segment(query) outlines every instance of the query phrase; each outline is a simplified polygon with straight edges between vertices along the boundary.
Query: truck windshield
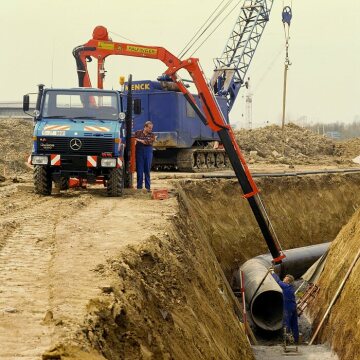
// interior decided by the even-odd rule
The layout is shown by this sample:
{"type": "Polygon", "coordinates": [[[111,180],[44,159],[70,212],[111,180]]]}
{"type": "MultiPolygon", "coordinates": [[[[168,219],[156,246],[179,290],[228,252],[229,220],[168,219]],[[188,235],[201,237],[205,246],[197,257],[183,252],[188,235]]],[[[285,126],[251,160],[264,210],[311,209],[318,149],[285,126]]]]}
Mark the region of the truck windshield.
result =
{"type": "Polygon", "coordinates": [[[93,91],[70,91],[48,90],[45,95],[42,110],[42,118],[49,118],[93,119],[98,120],[118,120],[119,112],[118,98],[116,93],[103,91],[99,92],[93,91]]]}

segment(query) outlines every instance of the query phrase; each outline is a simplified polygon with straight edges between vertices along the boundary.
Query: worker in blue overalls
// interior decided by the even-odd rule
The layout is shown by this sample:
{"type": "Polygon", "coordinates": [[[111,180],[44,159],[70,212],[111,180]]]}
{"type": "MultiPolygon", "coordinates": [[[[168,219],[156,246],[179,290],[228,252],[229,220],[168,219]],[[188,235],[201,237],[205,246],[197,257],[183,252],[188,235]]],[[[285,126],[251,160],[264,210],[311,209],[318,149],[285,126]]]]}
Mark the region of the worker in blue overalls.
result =
{"type": "Polygon", "coordinates": [[[143,189],[143,184],[144,176],[145,174],[145,187],[149,192],[151,187],[150,176],[150,172],[152,163],[153,151],[153,144],[155,140],[155,136],[153,132],[153,123],[150,121],[145,122],[143,130],[139,130],[135,132],[134,136],[136,140],[136,160],[137,182],[137,189],[143,189]]]}
{"type": "Polygon", "coordinates": [[[298,320],[297,307],[295,295],[295,290],[293,284],[294,280],[293,276],[288,274],[284,278],[282,282],[276,273],[274,273],[273,268],[270,268],[273,277],[278,284],[281,288],[283,293],[284,307],[283,322],[287,332],[292,334],[294,338],[295,343],[298,344],[299,338],[298,320]]]}

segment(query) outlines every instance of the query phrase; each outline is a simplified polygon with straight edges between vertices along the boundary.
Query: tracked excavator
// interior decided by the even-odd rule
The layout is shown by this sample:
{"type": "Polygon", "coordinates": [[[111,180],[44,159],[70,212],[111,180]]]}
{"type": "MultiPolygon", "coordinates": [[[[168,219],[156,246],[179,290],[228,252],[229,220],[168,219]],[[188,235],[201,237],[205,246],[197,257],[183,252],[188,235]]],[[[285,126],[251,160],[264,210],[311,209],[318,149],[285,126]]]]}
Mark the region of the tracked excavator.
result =
{"type": "Polygon", "coordinates": [[[102,89],[105,72],[103,63],[108,55],[118,55],[159,60],[163,62],[167,68],[163,75],[171,78],[189,105],[197,115],[204,126],[217,134],[223,145],[243,192],[243,196],[249,204],[275,263],[280,263],[285,256],[280,245],[260,197],[258,189],[249,170],[244,157],[237,143],[231,127],[226,120],[215,97],[212,87],[207,81],[197,58],[179,59],[163,47],[114,42],[110,40],[106,27],[98,26],[94,29],[92,39],[82,46],[77,47],[74,51],[77,63],[79,83],[89,87],[91,83],[87,69],[87,62],[92,56],[97,62],[97,87],[102,89]],[[197,90],[198,102],[178,74],[179,70],[184,70],[188,72],[197,90]]]}

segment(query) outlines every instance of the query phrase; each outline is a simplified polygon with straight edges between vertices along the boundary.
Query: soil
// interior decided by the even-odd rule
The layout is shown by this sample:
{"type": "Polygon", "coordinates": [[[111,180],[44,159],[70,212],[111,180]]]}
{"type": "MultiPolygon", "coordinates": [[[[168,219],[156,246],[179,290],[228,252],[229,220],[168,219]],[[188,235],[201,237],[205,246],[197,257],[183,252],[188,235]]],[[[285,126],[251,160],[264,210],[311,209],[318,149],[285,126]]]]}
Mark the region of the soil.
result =
{"type": "Polygon", "coordinates": [[[352,139],[344,141],[336,141],[325,136],[317,134],[311,131],[291,123],[284,126],[284,133],[281,127],[274,125],[269,126],[252,130],[240,130],[235,132],[237,141],[242,150],[250,163],[257,162],[261,163],[284,164],[315,164],[320,165],[337,164],[341,166],[349,166],[354,165],[351,160],[360,154],[360,139],[352,139]]]}
{"type": "Polygon", "coordinates": [[[10,177],[25,176],[23,175],[32,171],[26,164],[28,157],[31,152],[33,127],[32,120],[27,120],[15,118],[9,119],[1,119],[0,122],[0,176],[10,177]]]}
{"type": "MultiPolygon", "coordinates": [[[[5,166],[6,177],[0,184],[0,358],[5,360],[22,359],[95,359],[157,360],[204,359],[254,359],[253,351],[246,337],[224,274],[230,279],[232,270],[244,261],[267,250],[247,203],[242,197],[238,184],[231,180],[166,179],[161,175],[153,174],[154,188],[168,188],[171,198],[161,201],[151,200],[149,193],[128,190],[123,198],[106,198],[104,189],[96,186],[85,190],[71,189],[49,197],[34,195],[30,171],[25,163],[30,148],[24,139],[31,139],[31,123],[17,120],[2,121],[0,165],[5,166]],[[13,127],[20,127],[13,134],[13,127]]],[[[284,249],[333,240],[360,203],[360,196],[353,189],[358,186],[360,174],[267,178],[257,180],[274,226],[284,249]]],[[[314,348],[325,360],[328,352],[325,348],[314,348]]],[[[266,358],[270,359],[275,348],[268,348],[266,358]]],[[[265,352],[260,348],[255,348],[256,357],[265,352]]],[[[265,171],[274,166],[264,164],[265,171]]]]}
{"type": "MultiPolygon", "coordinates": [[[[239,359],[252,359],[253,355],[244,334],[243,328],[234,311],[231,298],[219,274],[220,268],[214,256],[209,253],[207,243],[199,237],[174,196],[165,201],[153,201],[147,193],[131,193],[120,199],[106,198],[104,189],[93,188],[88,191],[69,190],[58,196],[42,197],[35,195],[30,184],[6,183],[0,189],[1,226],[7,231],[2,233],[0,284],[0,358],[49,359],[119,359],[239,359]]],[[[168,184],[159,184],[162,188],[168,184]]]]}
{"type": "MultiPolygon", "coordinates": [[[[360,154],[360,138],[355,138],[342,141],[336,141],[293,124],[286,124],[284,132],[285,136],[284,155],[283,151],[283,135],[282,130],[279,126],[273,125],[253,130],[240,130],[235,132],[237,140],[245,156],[250,164],[286,164],[291,166],[300,165],[335,165],[339,167],[359,166],[351,161],[360,154]]],[[[0,175],[11,178],[23,177],[32,171],[26,163],[31,150],[31,143],[33,124],[31,120],[11,118],[9,119],[1,119],[0,138],[0,175]]]]}
{"type": "MultiPolygon", "coordinates": [[[[327,341],[338,354],[341,359],[358,359],[360,351],[360,333],[358,325],[360,321],[360,304],[359,300],[360,288],[359,282],[360,270],[360,261],[358,260],[355,265],[339,296],[336,301],[323,325],[317,338],[319,342],[327,341]]],[[[358,210],[347,224],[342,229],[332,244],[326,262],[324,270],[319,281],[320,292],[315,301],[311,304],[310,313],[314,320],[313,329],[316,329],[335,294],[360,248],[360,211],[358,210]]]]}
{"type": "MultiPolygon", "coordinates": [[[[266,251],[257,231],[245,202],[238,193],[238,185],[232,181],[207,181],[179,180],[177,191],[169,181],[155,180],[155,187],[167,187],[172,195],[180,189],[184,195],[163,201],[152,201],[147,193],[129,192],[121,199],[106,198],[104,189],[94,187],[87,191],[71,190],[52,197],[41,197],[33,194],[32,184],[5,182],[0,189],[1,227],[6,230],[1,233],[0,312],[0,358],[12,359],[16,356],[33,360],[43,355],[43,359],[177,359],[252,359],[252,353],[236,315],[231,297],[221,276],[220,264],[227,273],[242,260],[266,251]]],[[[286,243],[288,247],[304,245],[336,233],[357,205],[356,197],[346,197],[345,192],[358,181],[357,174],[331,176],[276,179],[264,179],[260,182],[269,199],[278,199],[276,205],[280,210],[289,212],[296,207],[300,227],[282,229],[290,235],[286,243]],[[298,203],[294,193],[300,189],[310,204],[298,203]],[[307,222],[307,233],[295,235],[307,222]],[[328,219],[339,213],[338,222],[329,223],[328,219]],[[323,222],[317,222],[315,214],[322,213],[323,222]],[[320,200],[311,200],[322,189],[320,200]],[[346,203],[340,206],[338,196],[346,203]]]]}
{"type": "Polygon", "coordinates": [[[336,143],[336,153],[341,156],[345,158],[352,159],[360,155],[360,138],[353,138],[345,140],[344,140],[340,142],[336,143]]]}

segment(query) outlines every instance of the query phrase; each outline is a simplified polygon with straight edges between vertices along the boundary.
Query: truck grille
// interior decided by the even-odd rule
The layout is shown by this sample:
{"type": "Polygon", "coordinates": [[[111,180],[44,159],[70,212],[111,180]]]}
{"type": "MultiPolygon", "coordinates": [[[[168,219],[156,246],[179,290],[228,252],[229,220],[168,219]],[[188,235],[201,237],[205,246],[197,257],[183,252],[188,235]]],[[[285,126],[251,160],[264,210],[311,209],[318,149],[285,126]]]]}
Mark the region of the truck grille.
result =
{"type": "Polygon", "coordinates": [[[46,137],[42,136],[37,138],[37,145],[38,153],[48,153],[65,154],[84,155],[99,154],[103,152],[114,152],[114,139],[106,138],[87,138],[65,137],[46,137]],[[81,140],[81,146],[79,150],[73,150],[70,146],[71,140],[75,138],[81,140]]]}

